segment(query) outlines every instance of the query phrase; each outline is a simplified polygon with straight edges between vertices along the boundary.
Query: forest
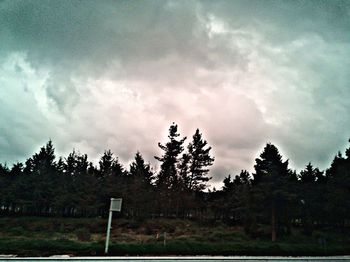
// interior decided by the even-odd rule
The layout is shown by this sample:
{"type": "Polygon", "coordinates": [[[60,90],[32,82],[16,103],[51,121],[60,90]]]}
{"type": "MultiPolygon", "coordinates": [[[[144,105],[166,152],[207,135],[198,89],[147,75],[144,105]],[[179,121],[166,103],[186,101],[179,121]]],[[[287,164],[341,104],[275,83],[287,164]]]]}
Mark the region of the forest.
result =
{"type": "Polygon", "coordinates": [[[173,123],[169,128],[168,141],[164,144],[158,143],[163,155],[154,157],[160,162],[160,169],[155,171],[138,151],[129,167],[124,167],[110,150],[106,150],[100,159],[97,166],[90,162],[87,155],[79,153],[74,150],[66,158],[56,157],[54,144],[50,141],[24,163],[16,163],[9,167],[5,164],[0,164],[0,215],[4,217],[13,216],[70,217],[107,217],[111,197],[123,197],[123,207],[120,216],[126,219],[139,220],[157,218],[165,218],[190,219],[209,222],[219,220],[228,225],[241,226],[247,235],[257,238],[264,227],[268,227],[271,240],[275,241],[280,237],[290,234],[293,227],[299,227],[305,235],[312,235],[313,231],[323,229],[338,231],[348,230],[350,225],[350,147],[345,151],[345,155],[338,151],[329,168],[323,171],[309,163],[304,169],[298,173],[290,168],[288,160],[284,160],[277,147],[271,143],[267,143],[260,155],[255,161],[254,170],[251,174],[243,169],[239,174],[226,176],[223,182],[224,186],[219,190],[205,190],[210,180],[210,167],[214,162],[210,147],[198,128],[186,146],[186,138],[179,134],[177,125],[173,123]]]}

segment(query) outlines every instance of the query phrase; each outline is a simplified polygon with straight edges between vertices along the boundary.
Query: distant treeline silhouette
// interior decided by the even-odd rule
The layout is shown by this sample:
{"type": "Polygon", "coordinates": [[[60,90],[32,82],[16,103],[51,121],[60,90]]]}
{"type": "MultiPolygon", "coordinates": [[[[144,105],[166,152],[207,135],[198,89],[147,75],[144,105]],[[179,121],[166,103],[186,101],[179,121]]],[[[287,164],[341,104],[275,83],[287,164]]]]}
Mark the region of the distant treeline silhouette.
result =
{"type": "Polygon", "coordinates": [[[329,228],[342,230],[350,225],[350,148],[347,149],[344,156],[339,152],[335,157],[330,167],[325,171],[321,171],[310,163],[299,174],[289,168],[288,160],[284,161],[277,148],[271,143],[266,144],[254,167],[253,175],[243,170],[240,174],[233,177],[229,175],[223,180],[224,185],[221,190],[204,191],[209,180],[209,168],[215,160],[210,154],[211,148],[198,129],[185,148],[186,137],[181,138],[175,123],[169,127],[168,143],[157,145],[163,150],[163,155],[154,157],[160,162],[160,171],[155,172],[138,151],[128,169],[122,166],[110,150],[105,151],[97,167],[90,163],[86,154],[80,154],[74,151],[65,158],[56,158],[52,141],[50,141],[24,163],[16,163],[10,168],[0,163],[0,215],[5,216],[14,215],[84,217],[107,216],[111,197],[123,197],[122,217],[133,219],[161,217],[198,219],[210,223],[214,221],[221,220],[230,225],[243,226],[247,234],[258,237],[262,232],[268,227],[273,241],[279,236],[290,234],[293,226],[302,227],[305,234],[311,234],[315,228],[329,228]]]}

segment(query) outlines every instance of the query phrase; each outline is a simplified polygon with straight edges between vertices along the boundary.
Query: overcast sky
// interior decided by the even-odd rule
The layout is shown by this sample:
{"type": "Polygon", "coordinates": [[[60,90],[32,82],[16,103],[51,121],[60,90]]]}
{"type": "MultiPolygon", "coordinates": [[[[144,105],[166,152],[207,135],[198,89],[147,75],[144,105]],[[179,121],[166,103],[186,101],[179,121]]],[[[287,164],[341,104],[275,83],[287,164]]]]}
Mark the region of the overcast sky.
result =
{"type": "Polygon", "coordinates": [[[180,134],[190,139],[197,127],[212,147],[215,163],[211,171],[214,184],[229,174],[235,175],[242,169],[252,170],[255,158],[260,154],[266,142],[272,142],[279,148],[285,159],[290,159],[291,167],[300,170],[310,161],[322,169],[327,167],[338,150],[345,150],[350,134],[350,1],[297,1],[124,1],[32,1],[0,0],[0,162],[10,164],[27,159],[51,138],[54,143],[58,156],[65,156],[75,148],[96,162],[105,149],[111,149],[126,166],[138,150],[155,166],[154,155],[161,155],[157,143],[164,142],[171,122],[178,123],[180,134]]]}

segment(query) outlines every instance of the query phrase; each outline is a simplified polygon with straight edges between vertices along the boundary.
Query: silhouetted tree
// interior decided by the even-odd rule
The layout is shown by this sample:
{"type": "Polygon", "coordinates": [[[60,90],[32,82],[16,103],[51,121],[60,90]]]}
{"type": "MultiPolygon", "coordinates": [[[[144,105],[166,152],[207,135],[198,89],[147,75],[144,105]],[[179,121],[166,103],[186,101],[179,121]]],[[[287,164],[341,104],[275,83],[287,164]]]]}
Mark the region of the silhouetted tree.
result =
{"type": "Polygon", "coordinates": [[[333,161],[330,168],[326,171],[327,189],[325,193],[327,197],[326,212],[328,215],[328,220],[335,226],[345,227],[345,221],[350,219],[350,178],[350,147],[345,150],[345,156],[343,157],[341,153],[336,156],[333,161]]]}
{"type": "Polygon", "coordinates": [[[223,200],[221,205],[223,209],[223,216],[228,223],[233,224],[237,224],[244,225],[248,233],[255,226],[251,220],[250,213],[253,209],[250,204],[251,192],[251,183],[250,174],[246,170],[242,170],[239,175],[237,175],[232,179],[230,175],[224,178],[223,183],[224,183],[223,190],[223,200]]]}
{"type": "Polygon", "coordinates": [[[153,188],[152,183],[153,177],[153,173],[149,164],[146,164],[140,152],[137,152],[133,161],[130,166],[130,172],[129,170],[130,178],[130,192],[129,192],[132,197],[130,199],[130,211],[133,216],[140,217],[146,217],[150,215],[153,210],[153,206],[152,202],[154,198],[153,188]]]}
{"type": "Polygon", "coordinates": [[[260,210],[261,214],[266,214],[265,211],[269,210],[271,222],[271,237],[272,241],[276,241],[278,223],[280,223],[279,218],[283,216],[283,213],[287,211],[288,204],[293,196],[292,195],[289,189],[288,182],[290,172],[288,168],[288,160],[283,161],[277,147],[272,144],[268,143],[265,147],[259,158],[256,159],[255,170],[253,182],[254,187],[253,191],[255,195],[255,199],[260,202],[261,206],[268,208],[260,210]]]}
{"type": "Polygon", "coordinates": [[[32,187],[30,187],[34,190],[30,192],[31,199],[35,206],[36,213],[41,214],[50,215],[52,212],[53,204],[55,199],[57,180],[58,182],[58,176],[55,159],[55,150],[53,146],[51,139],[45,146],[41,148],[39,153],[34,154],[32,158],[33,159],[32,164],[33,172],[32,170],[31,177],[32,187]]]}
{"type": "Polygon", "coordinates": [[[169,129],[169,133],[168,137],[170,141],[163,145],[160,143],[157,145],[164,151],[162,156],[160,157],[155,156],[155,160],[156,159],[161,162],[160,170],[157,175],[155,183],[158,193],[158,199],[157,199],[159,208],[169,214],[170,207],[176,206],[176,199],[179,199],[180,195],[177,195],[179,191],[181,186],[177,167],[179,162],[179,155],[183,152],[184,148],[183,144],[187,137],[179,138],[180,134],[178,132],[177,126],[174,122],[169,129]]]}
{"type": "Polygon", "coordinates": [[[199,131],[199,129],[197,129],[194,135],[192,140],[188,146],[188,153],[190,157],[190,169],[189,188],[194,191],[201,191],[206,188],[206,183],[212,178],[207,176],[209,171],[208,167],[212,165],[214,161],[214,158],[210,156],[211,147],[207,145],[207,141],[202,139],[202,135],[199,131]]]}
{"type": "Polygon", "coordinates": [[[301,209],[301,217],[304,230],[304,234],[311,235],[314,229],[314,224],[317,219],[317,214],[319,210],[320,206],[318,203],[321,199],[320,198],[322,193],[319,189],[317,183],[317,179],[322,176],[323,171],[322,173],[318,168],[314,168],[310,162],[305,168],[305,169],[301,171],[299,176],[300,180],[300,185],[298,195],[299,193],[299,198],[301,209]]]}
{"type": "Polygon", "coordinates": [[[115,158],[110,150],[104,151],[104,153],[99,162],[99,169],[97,173],[98,175],[100,211],[98,212],[102,215],[106,215],[109,208],[110,198],[123,197],[125,206],[128,206],[127,181],[126,173],[123,167],[119,162],[118,158],[115,158]]]}

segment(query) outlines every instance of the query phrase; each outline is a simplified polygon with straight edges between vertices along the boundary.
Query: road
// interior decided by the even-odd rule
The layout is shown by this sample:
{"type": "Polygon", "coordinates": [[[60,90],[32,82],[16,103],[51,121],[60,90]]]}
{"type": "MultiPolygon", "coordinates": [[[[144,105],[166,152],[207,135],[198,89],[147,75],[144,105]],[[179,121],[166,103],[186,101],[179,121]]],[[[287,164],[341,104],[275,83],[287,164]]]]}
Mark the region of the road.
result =
{"type": "Polygon", "coordinates": [[[343,261],[350,261],[350,256],[319,257],[251,257],[247,256],[223,257],[169,257],[65,257],[61,256],[41,258],[35,257],[36,258],[0,257],[0,261],[10,261],[12,262],[19,261],[23,262],[28,261],[37,262],[41,261],[54,262],[58,261],[59,262],[67,261],[78,262],[86,261],[91,262],[103,262],[107,261],[122,262],[175,262],[227,262],[266,262],[270,261],[275,262],[314,262],[319,261],[323,262],[330,261],[338,262],[343,261]]]}

